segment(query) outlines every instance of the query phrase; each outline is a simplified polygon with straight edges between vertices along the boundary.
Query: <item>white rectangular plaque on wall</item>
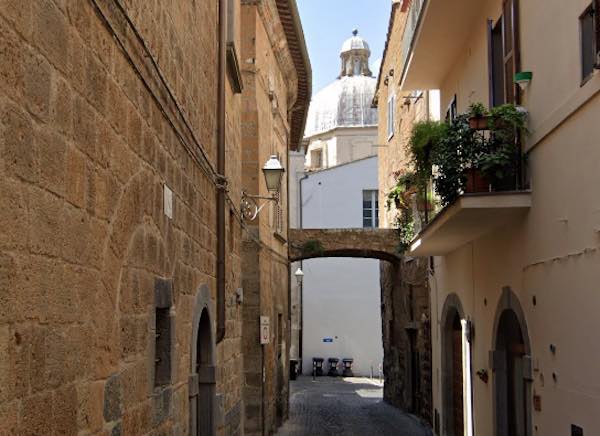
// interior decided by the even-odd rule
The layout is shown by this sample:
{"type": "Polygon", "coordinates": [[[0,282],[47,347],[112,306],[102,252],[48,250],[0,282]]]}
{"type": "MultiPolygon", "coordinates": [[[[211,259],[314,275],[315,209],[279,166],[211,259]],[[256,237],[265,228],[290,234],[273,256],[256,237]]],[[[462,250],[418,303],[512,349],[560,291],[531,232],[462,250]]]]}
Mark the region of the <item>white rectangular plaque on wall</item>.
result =
{"type": "Polygon", "coordinates": [[[171,190],[165,183],[164,186],[163,198],[164,206],[164,214],[171,219],[173,219],[173,195],[171,190]]]}
{"type": "Polygon", "coordinates": [[[261,316],[260,319],[260,344],[262,345],[269,344],[270,342],[270,320],[268,316],[261,316]]]}

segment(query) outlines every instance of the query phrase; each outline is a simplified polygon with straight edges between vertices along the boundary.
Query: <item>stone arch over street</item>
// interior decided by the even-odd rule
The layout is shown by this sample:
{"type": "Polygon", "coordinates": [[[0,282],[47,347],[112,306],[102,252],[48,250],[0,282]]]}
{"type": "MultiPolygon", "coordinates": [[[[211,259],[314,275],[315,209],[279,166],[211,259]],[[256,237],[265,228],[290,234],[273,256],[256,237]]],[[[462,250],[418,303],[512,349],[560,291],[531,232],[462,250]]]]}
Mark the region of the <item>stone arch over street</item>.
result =
{"type": "Polygon", "coordinates": [[[464,318],[464,311],[460,300],[457,294],[453,293],[448,295],[443,307],[441,319],[441,343],[442,351],[441,355],[442,377],[442,403],[443,407],[442,414],[443,429],[448,436],[460,436],[464,433],[463,410],[462,347],[462,333],[460,320],[464,318]]]}
{"type": "Polygon", "coordinates": [[[215,423],[214,418],[216,402],[216,378],[215,367],[216,361],[213,322],[214,324],[214,309],[208,286],[203,284],[196,295],[193,313],[191,351],[191,374],[189,380],[190,435],[207,436],[215,434],[215,423]]]}
{"type": "Polygon", "coordinates": [[[491,362],[493,373],[494,424],[496,436],[507,436],[515,434],[527,436],[532,435],[531,399],[533,378],[532,374],[531,347],[527,325],[523,309],[517,296],[510,287],[504,287],[495,315],[493,334],[493,350],[491,354],[491,362]]]}
{"type": "Polygon", "coordinates": [[[309,259],[331,257],[371,258],[395,263],[399,261],[397,233],[395,229],[371,228],[350,228],[346,229],[289,229],[289,257],[292,262],[309,259]]]}

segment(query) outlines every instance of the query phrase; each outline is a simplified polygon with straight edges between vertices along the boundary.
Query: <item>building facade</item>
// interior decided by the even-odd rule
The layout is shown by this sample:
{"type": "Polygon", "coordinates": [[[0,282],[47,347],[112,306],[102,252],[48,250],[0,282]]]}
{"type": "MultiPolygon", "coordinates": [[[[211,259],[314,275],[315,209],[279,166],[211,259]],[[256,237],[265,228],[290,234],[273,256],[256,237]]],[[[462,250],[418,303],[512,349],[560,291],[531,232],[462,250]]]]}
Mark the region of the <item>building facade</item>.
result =
{"type": "MultiPolygon", "coordinates": [[[[377,112],[371,106],[376,81],[369,68],[370,46],[355,30],[350,38],[344,42],[339,57],[341,65],[339,77],[315,95],[311,102],[305,132],[303,153],[298,153],[294,159],[296,169],[290,172],[289,176],[294,195],[290,194],[295,228],[314,229],[377,227],[377,112]]],[[[325,358],[325,369],[329,358],[346,358],[354,358],[355,375],[379,375],[382,359],[379,278],[378,261],[365,259],[341,259],[327,258],[292,263],[292,289],[294,337],[292,358],[298,361],[304,374],[311,374],[313,357],[325,358]],[[371,308],[360,313],[361,324],[357,324],[353,318],[357,306],[371,308]],[[301,284],[294,273],[300,270],[304,274],[301,284]]]]}
{"type": "Polygon", "coordinates": [[[306,168],[313,170],[330,167],[376,155],[377,121],[377,111],[371,107],[376,81],[369,67],[370,51],[368,43],[358,35],[358,30],[353,30],[353,36],[344,42],[340,54],[341,69],[339,78],[315,94],[311,102],[304,136],[307,143],[306,156],[306,168]]]}
{"type": "MultiPolygon", "coordinates": [[[[381,279],[385,383],[384,388],[384,400],[402,409],[413,413],[428,422],[432,423],[431,392],[432,383],[431,360],[429,288],[427,277],[427,262],[407,256],[402,258],[399,264],[381,261],[381,279]]],[[[394,1],[392,3],[386,42],[373,103],[377,107],[379,120],[378,133],[378,151],[379,205],[379,219],[381,228],[397,228],[400,213],[393,201],[389,201],[388,195],[396,186],[400,177],[413,169],[413,163],[407,150],[410,135],[415,122],[439,119],[438,109],[439,105],[437,92],[424,90],[405,92],[401,89],[398,78],[403,65],[402,50],[402,38],[408,19],[409,1],[394,1]]]]}
{"type": "Polygon", "coordinates": [[[266,200],[271,196],[261,171],[265,163],[273,155],[282,163],[287,172],[291,171],[289,152],[299,148],[310,99],[310,66],[297,10],[294,2],[280,1],[242,2],[242,60],[242,75],[244,80],[242,132],[242,184],[246,196],[260,196],[252,204],[261,209],[254,219],[246,217],[242,246],[241,274],[243,290],[243,393],[245,413],[244,435],[273,434],[288,416],[289,392],[291,318],[288,249],[288,225],[289,205],[287,176],[282,178],[277,202],[266,200]],[[305,114],[298,118],[291,118],[289,114],[305,114]],[[267,333],[262,332],[268,322],[267,333]]]}
{"type": "MultiPolygon", "coordinates": [[[[341,363],[343,358],[353,358],[353,374],[363,376],[379,376],[383,359],[383,349],[381,341],[381,316],[379,274],[379,261],[372,259],[327,258],[302,261],[303,280],[302,284],[303,338],[303,355],[302,366],[304,374],[312,374],[312,357],[339,358],[341,363]]],[[[311,173],[303,182],[303,224],[305,229],[363,228],[363,218],[365,197],[376,209],[377,177],[377,157],[371,157],[311,173]]]]}
{"type": "Polygon", "coordinates": [[[436,434],[543,435],[587,435],[599,433],[597,388],[600,382],[594,364],[600,360],[600,347],[585,338],[597,327],[596,314],[600,301],[595,293],[599,259],[597,183],[598,129],[594,126],[600,112],[598,58],[600,25],[598,2],[586,0],[567,2],[501,0],[448,2],[434,1],[412,1],[402,44],[406,56],[397,78],[404,93],[419,89],[440,89],[441,108],[452,119],[478,101],[491,108],[507,103],[521,106],[527,112],[527,129],[517,145],[521,154],[519,178],[511,191],[464,193],[440,212],[415,238],[410,255],[433,258],[430,268],[433,366],[433,402],[436,434]]]}
{"type": "MultiPolygon", "coordinates": [[[[0,434],[234,434],[243,432],[243,312],[241,299],[244,225],[239,211],[244,183],[242,120],[253,108],[243,106],[241,75],[240,1],[182,2],[49,1],[5,2],[0,7],[0,205],[0,434]]],[[[290,106],[283,105],[290,126],[286,146],[302,136],[304,114],[299,80],[289,84],[290,106]]],[[[278,2],[274,17],[294,18],[293,2],[278,2]]],[[[284,39],[289,42],[301,34],[300,29],[283,26],[284,39]]],[[[286,297],[285,281],[275,292],[286,297]]]]}

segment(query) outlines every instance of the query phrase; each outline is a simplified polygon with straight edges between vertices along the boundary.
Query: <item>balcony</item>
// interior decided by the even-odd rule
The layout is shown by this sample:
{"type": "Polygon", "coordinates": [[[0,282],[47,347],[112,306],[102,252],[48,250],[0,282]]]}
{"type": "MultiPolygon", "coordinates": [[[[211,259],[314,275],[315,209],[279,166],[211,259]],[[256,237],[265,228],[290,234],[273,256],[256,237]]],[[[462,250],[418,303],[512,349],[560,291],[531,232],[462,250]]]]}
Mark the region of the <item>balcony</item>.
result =
{"type": "Polygon", "coordinates": [[[450,69],[461,55],[467,40],[473,29],[473,24],[477,19],[486,3],[479,0],[412,0],[407,23],[402,42],[402,57],[404,64],[401,79],[401,85],[404,90],[433,89],[438,89],[450,69]]]}
{"type": "Polygon", "coordinates": [[[531,193],[527,191],[514,191],[512,192],[498,192],[471,194],[463,194],[453,203],[442,210],[417,236],[411,245],[409,254],[416,257],[435,256],[445,255],[470,242],[477,239],[506,224],[524,215],[531,206],[531,193]]]}
{"type": "Polygon", "coordinates": [[[456,119],[447,124],[417,123],[413,129],[412,146],[417,152],[413,158],[416,163],[417,171],[430,177],[424,193],[419,194],[421,198],[428,198],[425,217],[411,227],[419,233],[411,239],[406,251],[413,256],[427,256],[444,255],[471,241],[475,240],[523,215],[531,206],[531,198],[526,175],[526,162],[521,151],[520,138],[525,129],[526,113],[513,105],[505,105],[488,110],[481,104],[472,105],[469,113],[458,115],[456,119]]]}

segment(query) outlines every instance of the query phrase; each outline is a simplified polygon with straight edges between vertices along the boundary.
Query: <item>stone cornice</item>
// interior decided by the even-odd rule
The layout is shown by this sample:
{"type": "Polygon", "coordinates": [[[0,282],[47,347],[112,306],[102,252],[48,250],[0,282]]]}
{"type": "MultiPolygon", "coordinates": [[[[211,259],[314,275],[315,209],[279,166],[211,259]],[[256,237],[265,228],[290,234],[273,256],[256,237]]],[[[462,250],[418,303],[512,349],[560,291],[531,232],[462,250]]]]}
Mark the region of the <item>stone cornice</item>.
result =
{"type": "Polygon", "coordinates": [[[299,149],[303,139],[305,126],[312,93],[312,72],[304,35],[297,7],[296,0],[261,0],[275,6],[282,30],[285,37],[286,44],[278,49],[287,51],[286,55],[292,61],[296,85],[295,92],[291,93],[292,97],[288,103],[290,108],[289,115],[291,128],[290,137],[290,147],[295,150],[299,149]]]}

